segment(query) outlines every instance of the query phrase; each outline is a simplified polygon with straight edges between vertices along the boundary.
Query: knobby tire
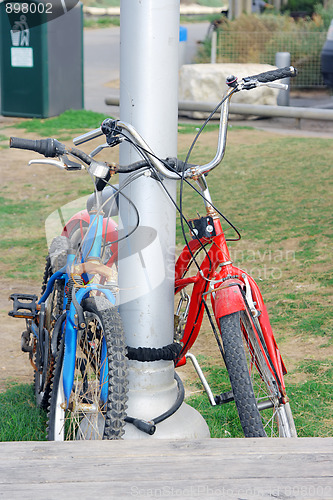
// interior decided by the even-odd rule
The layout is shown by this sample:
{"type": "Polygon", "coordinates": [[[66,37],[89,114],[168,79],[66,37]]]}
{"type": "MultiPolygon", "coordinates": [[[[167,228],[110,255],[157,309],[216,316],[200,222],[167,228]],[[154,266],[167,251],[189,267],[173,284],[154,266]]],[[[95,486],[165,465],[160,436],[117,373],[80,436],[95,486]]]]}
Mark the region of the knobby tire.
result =
{"type": "Polygon", "coordinates": [[[296,432],[290,408],[289,403],[283,404],[280,390],[263,354],[263,349],[258,340],[253,327],[245,311],[241,311],[226,316],[219,319],[226,366],[229,376],[235,403],[245,437],[296,437],[296,432]]]}

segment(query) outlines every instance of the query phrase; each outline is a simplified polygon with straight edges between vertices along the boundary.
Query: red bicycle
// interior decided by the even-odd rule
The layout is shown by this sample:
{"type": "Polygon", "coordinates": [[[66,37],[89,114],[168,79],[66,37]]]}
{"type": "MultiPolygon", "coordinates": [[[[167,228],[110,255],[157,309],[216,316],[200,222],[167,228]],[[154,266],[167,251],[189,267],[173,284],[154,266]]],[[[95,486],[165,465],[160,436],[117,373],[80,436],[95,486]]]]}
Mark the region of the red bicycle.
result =
{"type": "MultiPolygon", "coordinates": [[[[185,240],[184,224],[189,226],[192,238],[185,246],[176,262],[175,277],[175,294],[181,294],[175,322],[175,363],[176,367],[184,365],[187,358],[191,359],[203,384],[212,406],[235,401],[241,424],[246,437],[261,437],[266,436],[293,437],[297,436],[284,380],[286,369],[272,331],[265,305],[258,286],[251,276],[234,265],[231,259],[221,222],[222,215],[214,205],[209,192],[205,175],[220,163],[225,153],[229,104],[232,94],[242,90],[249,90],[262,85],[286,88],[280,83],[271,83],[277,80],[297,75],[293,66],[268,72],[238,80],[235,76],[227,79],[229,90],[200,130],[199,134],[213,114],[222,106],[216,157],[209,163],[202,166],[189,164],[188,159],[196,138],[184,163],[176,159],[161,160],[155,156],[143,139],[130,124],[120,121],[107,119],[100,128],[74,139],[74,143],[78,145],[105,133],[108,146],[113,146],[125,139],[141,150],[144,160],[127,167],[127,172],[144,172],[148,168],[163,186],[162,177],[179,179],[181,183],[179,210],[185,240]],[[197,338],[205,312],[209,315],[222,356],[230,378],[231,390],[214,397],[196,359],[189,351],[197,338]],[[190,221],[185,220],[182,210],[182,185],[190,179],[196,181],[197,188],[190,184],[205,202],[206,216],[190,221]],[[206,300],[210,299],[216,327],[212,319],[206,300]],[[190,274],[191,264],[197,265],[197,273],[190,274]],[[198,252],[204,252],[203,262],[198,262],[198,252]],[[192,285],[192,291],[190,295],[185,290],[192,285]]],[[[122,191],[116,186],[108,186],[103,191],[102,207],[105,214],[103,233],[108,252],[105,261],[109,267],[117,263],[117,228],[111,217],[116,213],[118,198],[122,191]]],[[[83,238],[89,223],[89,211],[82,211],[71,218],[64,228],[63,234],[79,245],[83,238]]],[[[91,156],[95,156],[105,145],[94,150],[91,156]]]]}

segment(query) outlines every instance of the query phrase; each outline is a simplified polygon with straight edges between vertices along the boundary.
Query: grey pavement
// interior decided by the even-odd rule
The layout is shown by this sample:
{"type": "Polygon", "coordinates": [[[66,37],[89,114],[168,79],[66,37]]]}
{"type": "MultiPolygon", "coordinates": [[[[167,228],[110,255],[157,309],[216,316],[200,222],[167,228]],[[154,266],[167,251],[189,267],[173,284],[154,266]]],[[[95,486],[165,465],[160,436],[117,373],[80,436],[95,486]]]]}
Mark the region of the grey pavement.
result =
{"type": "Polygon", "coordinates": [[[106,95],[119,95],[118,85],[120,62],[120,28],[114,27],[115,28],[93,29],[84,29],[84,95],[85,109],[108,114],[109,113],[115,116],[114,112],[120,113],[117,109],[112,110],[104,102],[106,95]]]}
{"type": "MultiPolygon", "coordinates": [[[[110,27],[112,28],[94,29],[84,29],[84,82],[85,104],[85,109],[106,113],[118,118],[119,112],[119,107],[108,106],[104,102],[106,96],[119,96],[120,53],[120,27],[110,27]]],[[[208,21],[202,23],[195,23],[186,25],[187,33],[186,53],[184,57],[184,63],[188,63],[193,62],[197,49],[198,43],[205,38],[209,25],[208,21]]],[[[146,57],[143,53],[141,57],[146,57]]]]}

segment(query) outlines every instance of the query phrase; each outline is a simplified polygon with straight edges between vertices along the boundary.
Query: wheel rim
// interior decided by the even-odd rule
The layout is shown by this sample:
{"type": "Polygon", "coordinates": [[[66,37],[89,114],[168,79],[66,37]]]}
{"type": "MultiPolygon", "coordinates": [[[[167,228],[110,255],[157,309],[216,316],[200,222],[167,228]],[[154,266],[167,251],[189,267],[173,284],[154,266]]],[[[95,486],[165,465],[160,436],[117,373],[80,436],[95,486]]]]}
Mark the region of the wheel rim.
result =
{"type": "Polygon", "coordinates": [[[85,317],[87,325],[86,329],[78,335],[76,357],[76,362],[73,387],[67,407],[65,401],[63,386],[63,372],[60,377],[56,405],[56,419],[55,438],[60,440],[103,439],[105,424],[106,407],[105,392],[107,395],[107,358],[103,351],[103,327],[97,315],[85,312],[85,317]]]}
{"type": "Polygon", "coordinates": [[[257,404],[265,431],[268,437],[291,437],[291,432],[286,412],[283,404],[280,403],[281,395],[276,381],[269,368],[264,354],[260,346],[254,331],[250,323],[245,314],[242,314],[241,320],[241,324],[243,335],[244,348],[250,376],[257,404]]]}
{"type": "Polygon", "coordinates": [[[64,414],[63,405],[65,400],[63,386],[62,382],[63,378],[63,368],[60,375],[56,401],[54,413],[54,441],[64,441],[64,414]]]}

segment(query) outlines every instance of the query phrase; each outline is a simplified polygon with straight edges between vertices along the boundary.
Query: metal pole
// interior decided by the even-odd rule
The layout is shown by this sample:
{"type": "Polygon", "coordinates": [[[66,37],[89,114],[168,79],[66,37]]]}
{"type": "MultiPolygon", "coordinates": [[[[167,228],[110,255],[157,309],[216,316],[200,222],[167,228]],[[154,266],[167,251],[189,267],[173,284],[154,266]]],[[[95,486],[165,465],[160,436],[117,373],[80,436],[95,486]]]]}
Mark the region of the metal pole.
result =
{"type": "Polygon", "coordinates": [[[234,18],[235,9],[234,6],[234,0],[228,0],[228,19],[231,20],[234,18]]]}
{"type": "Polygon", "coordinates": [[[241,0],[234,0],[234,18],[237,19],[240,17],[243,11],[243,1],[241,0]]]}
{"type": "MultiPolygon", "coordinates": [[[[277,104],[280,106],[289,106],[290,88],[290,78],[286,78],[281,80],[281,83],[288,85],[288,89],[286,90],[280,90],[278,94],[277,100],[277,104]]],[[[275,55],[275,65],[279,68],[290,66],[291,57],[289,52],[277,52],[275,55]]]]}
{"type": "Polygon", "coordinates": [[[252,12],[252,0],[245,0],[244,8],[244,12],[248,13],[246,14],[251,14],[252,12]]]}
{"type": "Polygon", "coordinates": [[[217,34],[216,30],[213,30],[211,40],[211,64],[215,64],[216,62],[217,44],[217,34]]]}
{"type": "MultiPolygon", "coordinates": [[[[178,82],[179,0],[122,0],[120,14],[121,27],[120,44],[120,119],[129,122],[136,128],[156,154],[163,158],[177,155],[178,82]]],[[[160,183],[148,176],[141,176],[129,184],[124,191],[139,212],[139,226],[131,236],[119,243],[119,266],[120,312],[123,320],[127,344],[133,347],[162,347],[173,342],[174,313],[175,208],[160,183]]],[[[149,420],[169,410],[177,398],[177,385],[174,379],[174,362],[166,361],[145,362],[129,361],[129,387],[128,416],[149,420]]],[[[158,425],[154,438],[186,438],[209,437],[208,427],[200,414],[187,405],[183,404],[174,415],[158,425]]],[[[130,203],[120,195],[120,213],[121,225],[126,235],[138,223],[137,214],[130,203]]],[[[120,150],[120,164],[128,164],[140,158],[135,149],[124,143],[120,150]]],[[[148,436],[128,423],[125,430],[125,438],[144,438],[148,436]]],[[[176,197],[176,181],[164,180],[163,184],[175,200],[176,197]]],[[[130,180],[126,174],[120,177],[120,185],[124,186],[130,180]]]]}

